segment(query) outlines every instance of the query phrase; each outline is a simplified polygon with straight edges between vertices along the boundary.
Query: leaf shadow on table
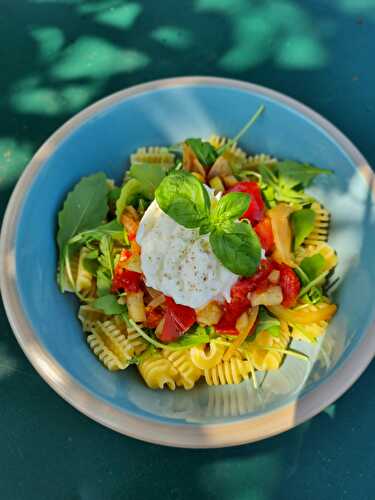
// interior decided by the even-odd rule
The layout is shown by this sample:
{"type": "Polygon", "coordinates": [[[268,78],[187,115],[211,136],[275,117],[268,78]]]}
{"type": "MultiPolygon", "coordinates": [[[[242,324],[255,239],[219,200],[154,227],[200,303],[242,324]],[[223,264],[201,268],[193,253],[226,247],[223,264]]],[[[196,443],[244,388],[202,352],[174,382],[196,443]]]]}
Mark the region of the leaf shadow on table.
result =
{"type": "MultiPolygon", "coordinates": [[[[330,118],[350,135],[367,156],[375,162],[374,152],[365,141],[366,123],[362,114],[375,111],[369,90],[358,87],[358,79],[366,76],[375,85],[373,72],[363,75],[366,59],[356,45],[357,55],[332,71],[332,62],[341,55],[337,39],[347,38],[346,55],[351,56],[350,39],[373,28],[372,3],[343,0],[332,2],[317,1],[305,6],[295,1],[216,0],[178,1],[151,2],[48,0],[2,0],[0,18],[0,72],[0,109],[4,118],[0,123],[0,210],[2,214],[16,180],[34,151],[54,130],[75,113],[98,98],[131,85],[152,79],[189,74],[212,74],[243,79],[272,87],[305,101],[330,118]],[[344,111],[348,92],[360,104],[349,114],[344,111]],[[323,85],[325,92],[315,90],[323,85]]],[[[363,491],[371,491],[375,456],[373,440],[368,435],[375,404],[368,394],[375,381],[375,369],[372,365],[350,391],[327,411],[295,429],[261,443],[220,450],[192,450],[164,449],[115,434],[84,417],[59,398],[34,371],[18,347],[7,322],[3,319],[0,341],[0,397],[3,432],[0,485],[4,498],[28,499],[31,488],[35,497],[91,500],[157,498],[223,498],[265,500],[289,498],[367,498],[356,490],[360,480],[363,491]],[[38,464],[38,475],[29,463],[38,464]]]]}

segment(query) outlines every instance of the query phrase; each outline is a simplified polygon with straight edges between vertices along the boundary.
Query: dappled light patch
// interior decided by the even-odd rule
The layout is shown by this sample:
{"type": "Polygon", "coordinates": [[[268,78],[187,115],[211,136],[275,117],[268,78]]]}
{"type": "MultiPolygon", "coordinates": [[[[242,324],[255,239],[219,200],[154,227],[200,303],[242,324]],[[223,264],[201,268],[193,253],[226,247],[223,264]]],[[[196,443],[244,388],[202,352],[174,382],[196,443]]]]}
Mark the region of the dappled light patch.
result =
{"type": "Polygon", "coordinates": [[[327,55],[322,45],[305,35],[301,34],[299,35],[292,35],[286,38],[280,45],[275,55],[275,60],[277,64],[288,69],[313,69],[321,67],[327,63],[327,55]]]}
{"type": "Polygon", "coordinates": [[[56,55],[63,48],[64,42],[65,37],[63,31],[57,27],[51,26],[49,27],[45,27],[33,28],[31,31],[31,36],[36,40],[38,44],[39,54],[40,59],[45,62],[53,60],[56,55]]]}
{"type": "Polygon", "coordinates": [[[102,23],[108,25],[113,26],[117,28],[127,29],[131,28],[142,11],[142,7],[137,3],[128,3],[125,5],[121,5],[117,7],[112,7],[104,12],[100,12],[95,16],[95,20],[99,23],[102,23]]]}
{"type": "Polygon", "coordinates": [[[71,84],[61,88],[45,87],[32,87],[21,89],[13,94],[11,101],[14,109],[22,113],[27,113],[50,116],[67,113],[76,112],[87,104],[98,91],[98,84],[77,84],[75,85],[71,84]]]}
{"type": "Polygon", "coordinates": [[[259,64],[272,60],[276,66],[292,69],[315,69],[324,66],[328,61],[326,50],[319,37],[311,16],[297,3],[287,0],[266,0],[262,2],[247,2],[243,0],[235,0],[231,2],[227,0],[198,0],[195,8],[199,11],[224,12],[232,24],[233,40],[232,44],[219,60],[218,66],[228,71],[244,72],[259,64]]]}
{"type": "Polygon", "coordinates": [[[103,79],[119,73],[130,73],[143,68],[149,64],[150,60],[148,56],[139,50],[124,48],[124,49],[112,43],[97,37],[87,36],[83,36],[65,50],[62,55],[60,60],[52,67],[51,73],[54,77],[64,80],[79,78],[103,79]]]}
{"type": "Polygon", "coordinates": [[[184,50],[189,48],[193,43],[193,38],[192,33],[185,29],[173,26],[162,26],[157,28],[151,32],[150,37],[155,40],[169,48],[180,50],[184,50]]]}

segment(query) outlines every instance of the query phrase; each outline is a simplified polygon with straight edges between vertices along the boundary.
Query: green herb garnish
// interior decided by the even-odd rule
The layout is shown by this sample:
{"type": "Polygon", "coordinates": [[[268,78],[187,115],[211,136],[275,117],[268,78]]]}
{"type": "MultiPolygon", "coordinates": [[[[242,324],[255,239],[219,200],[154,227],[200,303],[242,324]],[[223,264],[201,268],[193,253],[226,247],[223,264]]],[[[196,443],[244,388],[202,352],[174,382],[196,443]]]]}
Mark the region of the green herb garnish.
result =
{"type": "Polygon", "coordinates": [[[293,233],[294,237],[294,251],[302,244],[305,239],[313,230],[316,216],[314,210],[310,209],[302,209],[294,212],[290,215],[290,220],[293,233]]]}
{"type": "Polygon", "coordinates": [[[169,175],[164,179],[155,192],[156,199],[159,206],[164,212],[179,224],[190,229],[199,228],[201,234],[210,233],[209,239],[213,251],[222,264],[234,273],[244,276],[249,276],[255,272],[260,260],[261,250],[258,238],[250,225],[245,221],[239,222],[238,218],[246,211],[250,202],[250,195],[243,193],[231,193],[221,198],[215,206],[211,208],[211,204],[207,189],[192,175],[185,172],[178,172],[169,175]]]}
{"type": "Polygon", "coordinates": [[[203,141],[199,138],[189,138],[185,142],[191,149],[195,155],[198,159],[202,166],[209,167],[213,165],[219,155],[215,148],[207,141],[203,141]]]}

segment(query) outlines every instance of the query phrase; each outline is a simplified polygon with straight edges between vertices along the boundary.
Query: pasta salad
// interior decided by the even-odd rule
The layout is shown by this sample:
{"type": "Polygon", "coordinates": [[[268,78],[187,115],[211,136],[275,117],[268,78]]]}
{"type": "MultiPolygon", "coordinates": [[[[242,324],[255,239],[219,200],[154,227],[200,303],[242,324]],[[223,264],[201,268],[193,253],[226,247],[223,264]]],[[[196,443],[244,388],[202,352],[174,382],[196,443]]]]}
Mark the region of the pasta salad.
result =
{"type": "Polygon", "coordinates": [[[61,292],[73,292],[80,301],[78,316],[90,348],[107,370],[116,371],[135,365],[147,385],[153,389],[192,389],[200,379],[209,385],[236,384],[251,378],[256,387],[256,371],[278,370],[287,355],[305,359],[306,355],[289,347],[293,338],[316,344],[337,309],[327,294],[329,280],[337,263],[336,252],[327,244],[331,216],[321,203],[305,191],[318,175],[330,175],[332,171],[289,160],[280,161],[265,154],[249,155],[238,147],[239,138],[264,110],[262,106],[234,140],[213,136],[206,140],[192,137],[172,147],[142,147],[130,156],[130,165],[120,188],[100,172],[82,179],[68,195],[58,216],[57,242],[59,247],[58,282],[61,292]]]}

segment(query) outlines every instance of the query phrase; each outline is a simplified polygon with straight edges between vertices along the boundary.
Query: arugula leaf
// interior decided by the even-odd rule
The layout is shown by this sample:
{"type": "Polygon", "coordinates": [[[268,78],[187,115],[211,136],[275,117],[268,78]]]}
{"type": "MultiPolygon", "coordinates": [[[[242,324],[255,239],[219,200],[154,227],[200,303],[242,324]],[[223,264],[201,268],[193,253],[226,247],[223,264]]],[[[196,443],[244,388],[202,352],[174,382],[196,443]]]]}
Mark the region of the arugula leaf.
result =
{"type": "Polygon", "coordinates": [[[290,216],[290,220],[293,233],[294,237],[294,251],[302,244],[305,239],[313,230],[316,216],[314,210],[310,209],[302,209],[292,213],[290,216]]]}
{"type": "Polygon", "coordinates": [[[112,285],[112,281],[110,276],[108,275],[108,271],[102,267],[98,267],[100,268],[97,271],[97,292],[99,297],[101,297],[109,294],[111,290],[112,285]]]}
{"type": "Polygon", "coordinates": [[[249,224],[244,221],[241,222],[227,221],[218,226],[210,233],[209,240],[213,251],[218,259],[224,266],[235,274],[243,276],[249,276],[255,273],[260,261],[261,251],[259,240],[255,233],[249,224]]]}
{"type": "Polygon", "coordinates": [[[90,230],[81,232],[67,242],[71,244],[79,243],[82,244],[93,241],[99,241],[103,236],[107,236],[113,239],[117,240],[122,241],[124,237],[124,230],[123,225],[118,222],[116,219],[108,223],[103,224],[90,230]]]}
{"type": "Polygon", "coordinates": [[[190,138],[185,141],[187,145],[191,148],[193,152],[196,156],[201,164],[205,167],[210,167],[216,160],[218,156],[216,149],[208,142],[203,141],[199,138],[190,138]]]}
{"type": "Polygon", "coordinates": [[[99,265],[99,264],[96,259],[89,258],[87,255],[83,261],[83,265],[84,269],[94,275],[96,275],[99,265]]]}
{"type": "Polygon", "coordinates": [[[220,224],[226,221],[231,220],[237,219],[242,216],[249,207],[251,200],[251,196],[246,193],[235,192],[227,194],[221,198],[212,212],[211,219],[214,224],[220,224]]]}
{"type": "Polygon", "coordinates": [[[280,333],[280,321],[275,317],[271,316],[268,312],[265,307],[261,306],[259,312],[258,320],[254,335],[254,339],[257,334],[263,331],[267,331],[272,336],[278,337],[280,333]]]}
{"type": "Polygon", "coordinates": [[[205,343],[209,341],[209,336],[206,330],[202,327],[192,327],[197,329],[190,333],[191,330],[182,336],[180,338],[178,341],[165,344],[157,340],[153,331],[143,329],[136,323],[131,319],[129,319],[127,314],[125,310],[121,315],[123,319],[127,325],[132,327],[139,335],[149,342],[153,347],[160,348],[173,351],[185,350],[191,346],[205,343]]]}
{"type": "Polygon", "coordinates": [[[289,179],[279,177],[278,172],[278,164],[274,165],[272,168],[265,164],[261,164],[258,168],[259,173],[261,174],[262,180],[261,186],[263,195],[264,195],[269,206],[273,206],[276,201],[297,204],[305,204],[315,200],[301,189],[301,185],[297,184],[289,179]]]}
{"type": "Polygon", "coordinates": [[[328,175],[333,174],[331,170],[314,167],[308,164],[304,164],[289,160],[277,163],[277,168],[278,172],[279,180],[283,185],[288,187],[293,188],[300,185],[304,188],[310,186],[315,177],[321,174],[325,174],[328,175]]]}
{"type": "Polygon", "coordinates": [[[323,256],[319,253],[318,253],[310,257],[305,257],[300,264],[300,267],[308,278],[309,280],[313,280],[319,276],[322,272],[325,264],[325,260],[323,256]]]}
{"type": "Polygon", "coordinates": [[[187,228],[197,228],[208,221],[209,217],[210,201],[208,193],[199,180],[193,175],[183,171],[179,171],[165,177],[155,192],[156,201],[163,212],[164,212],[179,224],[187,228]]]}
{"type": "Polygon", "coordinates": [[[142,185],[137,179],[131,178],[125,183],[121,189],[120,195],[116,203],[116,216],[119,223],[122,214],[126,206],[131,205],[137,202],[140,198],[145,197],[144,189],[142,185]]]}
{"type": "Polygon", "coordinates": [[[254,114],[244,126],[237,134],[234,138],[227,141],[224,145],[219,148],[218,148],[217,152],[218,156],[220,156],[229,148],[233,145],[237,143],[239,140],[255,122],[262,113],[264,111],[265,107],[264,105],[260,105],[256,112],[254,114]]]}
{"type": "Polygon", "coordinates": [[[208,334],[205,328],[201,326],[195,326],[192,328],[178,339],[177,341],[169,343],[167,348],[173,348],[177,347],[179,348],[184,347],[186,348],[207,343],[210,339],[208,334]]]}
{"type": "Polygon", "coordinates": [[[98,259],[99,263],[106,269],[108,270],[112,279],[113,273],[113,269],[112,248],[113,246],[111,238],[107,236],[103,236],[99,243],[99,247],[101,254],[98,259]]]}
{"type": "Polygon", "coordinates": [[[103,312],[108,315],[114,315],[121,314],[126,310],[126,306],[118,304],[115,295],[109,294],[98,298],[90,304],[94,308],[103,312]]]}
{"type": "Polygon", "coordinates": [[[106,177],[104,173],[99,173],[86,177],[82,178],[68,195],[61,210],[58,215],[58,220],[59,228],[57,236],[58,245],[61,252],[70,239],[78,233],[91,229],[99,225],[106,217],[108,210],[107,199],[108,187],[106,177]]]}
{"type": "Polygon", "coordinates": [[[151,164],[133,164],[130,169],[129,173],[130,177],[137,180],[142,186],[143,193],[145,197],[151,200],[154,198],[155,189],[156,189],[166,175],[166,170],[161,165],[151,164]]]}

